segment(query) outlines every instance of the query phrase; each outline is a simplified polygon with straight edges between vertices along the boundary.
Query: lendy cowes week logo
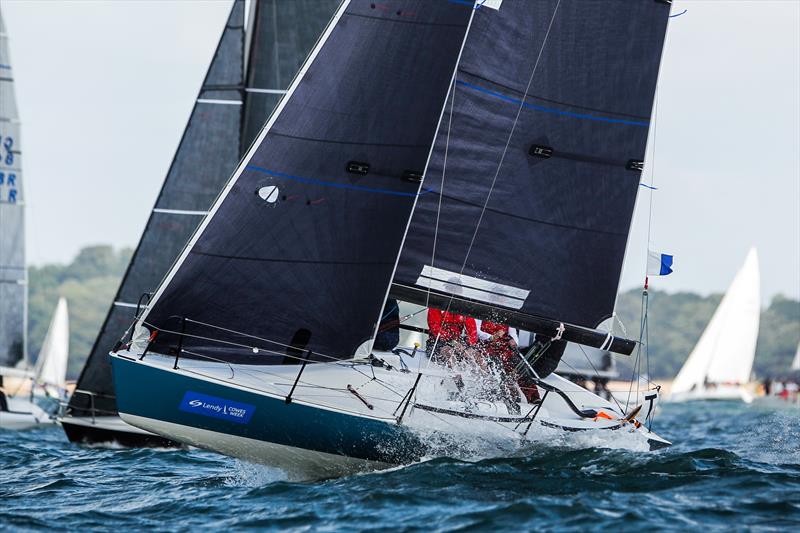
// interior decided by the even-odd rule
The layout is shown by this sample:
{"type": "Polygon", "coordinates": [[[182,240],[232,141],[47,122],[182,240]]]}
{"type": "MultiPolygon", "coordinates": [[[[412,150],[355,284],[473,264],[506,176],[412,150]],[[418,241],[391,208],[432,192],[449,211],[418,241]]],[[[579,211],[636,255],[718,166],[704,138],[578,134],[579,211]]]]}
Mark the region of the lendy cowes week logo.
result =
{"type": "Polygon", "coordinates": [[[237,402],[228,399],[212,396],[191,391],[187,391],[178,407],[182,411],[235,422],[243,424],[248,424],[255,410],[255,406],[249,404],[237,402]]]}

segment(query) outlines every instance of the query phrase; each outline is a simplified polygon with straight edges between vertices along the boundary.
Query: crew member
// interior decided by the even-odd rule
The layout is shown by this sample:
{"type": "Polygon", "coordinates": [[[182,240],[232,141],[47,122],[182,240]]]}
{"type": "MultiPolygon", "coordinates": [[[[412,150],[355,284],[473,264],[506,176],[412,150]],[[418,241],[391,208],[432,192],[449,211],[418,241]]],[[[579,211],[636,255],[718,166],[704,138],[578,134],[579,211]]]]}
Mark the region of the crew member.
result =
{"type": "Polygon", "coordinates": [[[427,318],[429,334],[427,342],[427,350],[431,358],[446,361],[452,363],[463,358],[462,350],[457,349],[463,347],[464,340],[468,346],[475,346],[478,341],[478,334],[475,319],[470,317],[433,308],[429,308],[427,318]]]}

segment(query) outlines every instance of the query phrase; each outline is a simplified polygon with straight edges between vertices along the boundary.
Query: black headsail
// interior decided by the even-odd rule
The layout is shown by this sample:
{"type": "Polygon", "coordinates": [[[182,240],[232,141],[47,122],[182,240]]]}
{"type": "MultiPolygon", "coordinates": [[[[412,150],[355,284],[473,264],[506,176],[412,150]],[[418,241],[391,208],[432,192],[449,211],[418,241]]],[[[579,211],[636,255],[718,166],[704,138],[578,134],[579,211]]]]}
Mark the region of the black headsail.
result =
{"type": "Polygon", "coordinates": [[[279,102],[301,65],[308,55],[338,6],[339,0],[261,0],[252,3],[249,25],[246,86],[245,112],[242,135],[242,149],[247,149],[260,131],[269,115],[279,102]]]}
{"type": "MultiPolygon", "coordinates": [[[[568,327],[564,339],[597,346],[612,341],[590,330],[612,313],[637,192],[670,4],[659,0],[624,0],[600,2],[592,0],[504,0],[497,9],[477,9],[457,74],[456,89],[448,101],[437,140],[394,279],[393,292],[399,298],[424,305],[440,306],[486,318],[493,316],[514,325],[553,334],[560,323],[581,327],[568,327]]],[[[634,343],[617,339],[611,349],[629,353],[634,343]]]]}
{"type": "Polygon", "coordinates": [[[116,413],[112,378],[108,355],[133,319],[139,298],[144,292],[153,291],[209,208],[225,181],[223,176],[231,171],[239,160],[243,90],[244,0],[236,0],[233,6],[175,156],[139,243],[77,383],[76,393],[72,395],[69,406],[72,415],[81,416],[94,405],[98,415],[116,413]],[[94,403],[87,391],[94,394],[94,403]]]}
{"type": "Polygon", "coordinates": [[[175,348],[181,330],[187,333],[182,346],[195,354],[233,357],[238,349],[262,362],[282,362],[265,351],[289,345],[286,356],[307,348],[317,356],[350,357],[361,343],[372,336],[418,189],[418,177],[424,169],[472,12],[472,4],[445,0],[399,0],[384,2],[344,1],[279,106],[158,291],[141,324],[157,334],[150,349],[163,353],[175,348]],[[265,349],[254,355],[251,347],[265,349]]]}

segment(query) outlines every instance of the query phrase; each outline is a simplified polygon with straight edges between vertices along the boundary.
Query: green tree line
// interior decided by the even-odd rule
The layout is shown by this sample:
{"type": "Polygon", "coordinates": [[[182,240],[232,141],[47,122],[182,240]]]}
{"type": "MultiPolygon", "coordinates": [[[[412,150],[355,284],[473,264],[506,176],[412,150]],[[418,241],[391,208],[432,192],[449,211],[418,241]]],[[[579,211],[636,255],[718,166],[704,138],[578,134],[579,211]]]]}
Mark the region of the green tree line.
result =
{"type": "MultiPolygon", "coordinates": [[[[77,378],[112,301],[131,255],[131,249],[114,250],[111,246],[93,246],[82,249],[70,264],[31,267],[29,271],[29,351],[33,359],[38,353],[59,296],[67,297],[70,313],[70,359],[68,375],[71,379],[77,378]]],[[[672,294],[651,290],[649,296],[649,346],[650,372],[655,379],[668,379],[674,377],[697,341],[721,299],[719,294],[704,297],[693,293],[681,292],[672,294]]],[[[758,376],[778,376],[786,374],[800,339],[800,302],[778,295],[763,312],[754,369],[758,376]]],[[[628,338],[638,338],[641,313],[641,290],[631,290],[620,294],[617,306],[617,315],[626,327],[628,338]]]]}

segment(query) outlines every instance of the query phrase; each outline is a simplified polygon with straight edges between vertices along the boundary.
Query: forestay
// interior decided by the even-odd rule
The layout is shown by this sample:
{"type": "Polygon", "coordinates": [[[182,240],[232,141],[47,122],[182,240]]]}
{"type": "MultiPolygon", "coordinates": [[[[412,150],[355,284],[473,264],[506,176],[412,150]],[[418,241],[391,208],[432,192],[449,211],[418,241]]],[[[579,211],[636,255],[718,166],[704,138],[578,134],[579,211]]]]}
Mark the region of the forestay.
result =
{"type": "MultiPolygon", "coordinates": [[[[108,354],[132,322],[140,295],[154,290],[208,210],[240,156],[240,137],[243,95],[244,0],[236,0],[233,6],[172,163],[142,235],[77,384],[77,390],[95,392],[94,407],[103,415],[117,412],[108,354]]],[[[69,406],[73,414],[78,416],[92,405],[90,396],[81,392],[72,395],[69,406]]]]}
{"type": "Polygon", "coordinates": [[[182,347],[190,354],[233,356],[238,346],[260,362],[282,362],[284,357],[270,357],[266,351],[293,345],[285,354],[291,357],[309,348],[316,356],[350,357],[360,344],[372,336],[419,187],[416,177],[423,173],[473,8],[465,3],[442,0],[406,0],[389,2],[344,1],[269,122],[158,292],[141,325],[159,332],[150,349],[164,353],[175,348],[182,328],[187,334],[182,347]],[[265,351],[254,354],[240,345],[263,347],[265,351]]]}
{"type": "Polygon", "coordinates": [[[670,3],[653,0],[620,1],[566,0],[528,1],[504,0],[497,9],[477,9],[458,70],[454,91],[449,100],[394,280],[394,293],[424,306],[433,295],[457,312],[477,313],[475,302],[503,321],[525,327],[525,317],[543,317],[592,329],[612,313],[641,172],[670,3]]]}
{"type": "Polygon", "coordinates": [[[7,34],[3,21],[0,15],[0,367],[15,365],[26,357],[25,334],[26,323],[25,319],[27,294],[24,240],[24,203],[21,158],[20,124],[17,110],[7,34]]]}

